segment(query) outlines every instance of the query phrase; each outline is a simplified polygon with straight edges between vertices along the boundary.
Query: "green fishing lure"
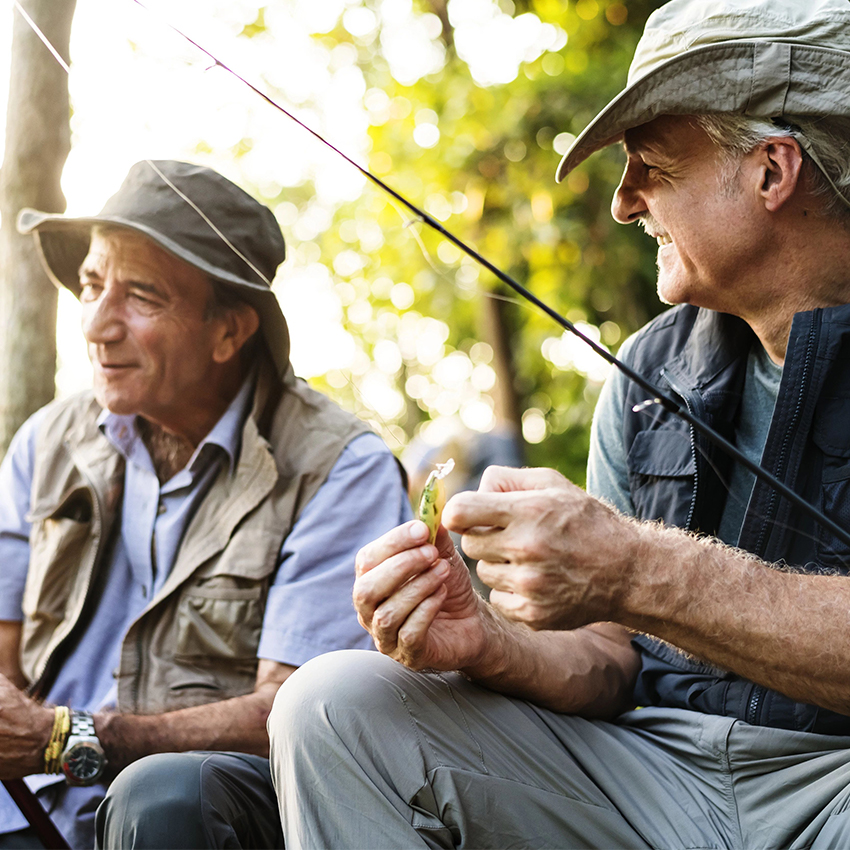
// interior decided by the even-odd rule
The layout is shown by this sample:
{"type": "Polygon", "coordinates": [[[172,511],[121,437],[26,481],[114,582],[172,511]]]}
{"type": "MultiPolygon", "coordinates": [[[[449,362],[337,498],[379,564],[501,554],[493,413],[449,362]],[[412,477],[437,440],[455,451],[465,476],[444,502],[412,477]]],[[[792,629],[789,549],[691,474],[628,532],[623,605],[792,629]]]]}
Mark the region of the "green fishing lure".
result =
{"type": "Polygon", "coordinates": [[[442,464],[437,464],[436,469],[430,473],[422,492],[419,503],[418,512],[418,518],[428,526],[430,533],[429,542],[434,544],[440,523],[442,511],[446,501],[446,492],[443,480],[454,468],[453,458],[442,464]]]}

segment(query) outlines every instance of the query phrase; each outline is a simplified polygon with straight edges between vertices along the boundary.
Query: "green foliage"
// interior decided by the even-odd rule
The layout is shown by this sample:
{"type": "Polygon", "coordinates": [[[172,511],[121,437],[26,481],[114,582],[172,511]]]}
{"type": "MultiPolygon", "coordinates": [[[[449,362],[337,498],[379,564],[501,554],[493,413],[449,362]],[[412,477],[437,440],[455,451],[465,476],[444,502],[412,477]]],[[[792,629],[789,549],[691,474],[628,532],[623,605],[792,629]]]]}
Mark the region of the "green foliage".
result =
{"type": "MultiPolygon", "coordinates": [[[[375,15],[377,31],[355,36],[346,30],[344,15],[332,32],[314,36],[330,49],[342,43],[352,45],[367,88],[364,103],[370,117],[370,169],[409,198],[571,320],[588,324],[611,349],[661,308],[655,296],[654,244],[634,228],[623,228],[612,221],[608,206],[622,166],[622,153],[613,148],[594,156],[558,187],[553,178],[559,158],[552,145],[560,133],[576,134],[622,87],[631,55],[646,18],[659,3],[648,0],[580,0],[566,4],[557,0],[503,0],[501,8],[516,15],[531,13],[566,32],[566,44],[521,65],[513,82],[481,86],[457,53],[444,1],[420,2],[413,14],[441,18],[446,59],[442,69],[407,85],[394,78],[381,41],[381,2],[362,0],[375,15]],[[432,147],[423,147],[422,125],[437,126],[440,140],[432,147]]],[[[583,483],[590,422],[600,382],[568,366],[573,348],[557,342],[561,329],[532,306],[511,301],[499,312],[514,364],[507,372],[493,358],[493,328],[485,324],[485,298],[511,295],[456,248],[370,185],[360,199],[337,209],[332,225],[318,238],[323,261],[334,266],[335,289],[346,312],[345,324],[364,356],[358,369],[318,377],[313,383],[377,424],[397,449],[431,421],[465,415],[467,422],[484,423],[482,403],[496,410],[495,420],[511,419],[491,398],[498,389],[489,387],[493,377],[511,382],[521,411],[525,411],[529,463],[554,467],[583,483]],[[361,380],[378,353],[384,354],[383,374],[405,399],[377,416],[361,380]]],[[[243,31],[250,37],[266,30],[261,16],[243,31]]],[[[287,192],[289,201],[309,198],[310,186],[287,192]]]]}

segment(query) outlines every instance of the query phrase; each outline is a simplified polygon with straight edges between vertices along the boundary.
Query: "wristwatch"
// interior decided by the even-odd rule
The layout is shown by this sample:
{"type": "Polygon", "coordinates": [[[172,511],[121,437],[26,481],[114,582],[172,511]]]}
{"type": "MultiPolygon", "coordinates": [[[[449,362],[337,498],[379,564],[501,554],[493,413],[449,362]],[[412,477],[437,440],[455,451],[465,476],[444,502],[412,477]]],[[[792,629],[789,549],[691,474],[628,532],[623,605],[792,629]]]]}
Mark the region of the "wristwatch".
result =
{"type": "Polygon", "coordinates": [[[87,786],[93,784],[102,774],[107,761],[102,747],[96,735],[93,717],[90,712],[73,710],[71,714],[70,732],[61,759],[61,766],[68,784],[76,786],[87,786]]]}

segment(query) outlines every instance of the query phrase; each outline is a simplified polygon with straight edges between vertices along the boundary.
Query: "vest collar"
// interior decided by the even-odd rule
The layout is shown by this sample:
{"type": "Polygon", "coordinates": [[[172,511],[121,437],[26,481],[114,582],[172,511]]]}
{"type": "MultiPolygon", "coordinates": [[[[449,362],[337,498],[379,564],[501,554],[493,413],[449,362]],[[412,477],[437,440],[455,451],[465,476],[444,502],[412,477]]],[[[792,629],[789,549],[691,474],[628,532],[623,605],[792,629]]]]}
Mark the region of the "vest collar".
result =
{"type": "Polygon", "coordinates": [[[663,367],[681,386],[703,390],[715,382],[719,375],[736,362],[746,358],[752,343],[757,338],[747,323],[735,316],[699,308],[692,330],[684,348],[663,367]]]}

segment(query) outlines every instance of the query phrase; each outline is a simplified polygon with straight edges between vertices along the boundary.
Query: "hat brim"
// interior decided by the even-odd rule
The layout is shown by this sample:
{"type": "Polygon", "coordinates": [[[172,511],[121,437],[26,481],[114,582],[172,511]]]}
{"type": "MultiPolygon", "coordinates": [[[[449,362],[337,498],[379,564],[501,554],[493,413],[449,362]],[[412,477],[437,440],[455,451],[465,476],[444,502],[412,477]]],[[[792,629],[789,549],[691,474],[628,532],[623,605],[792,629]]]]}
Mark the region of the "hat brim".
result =
{"type": "Polygon", "coordinates": [[[840,116],[850,118],[850,54],[844,51],[776,40],[755,40],[714,43],[691,49],[674,57],[633,81],[598,114],[576,139],[560,161],[555,178],[559,183],[577,166],[594,153],[621,140],[626,131],[647,123],[662,115],[678,115],[720,113],[741,113],[756,117],[801,116],[840,116]],[[794,71],[793,81],[780,74],[766,77],[757,60],[776,44],[789,45],[794,71]]]}
{"type": "Polygon", "coordinates": [[[144,235],[164,250],[206,274],[212,279],[238,289],[239,295],[257,311],[266,343],[279,374],[283,377],[289,368],[290,342],[288,327],[275,294],[268,287],[240,278],[228,271],[216,267],[203,258],[187,250],[165,236],[143,225],[115,216],[69,217],[25,208],[18,214],[17,227],[21,234],[33,234],[43,266],[54,285],[66,288],[79,298],[80,292],[79,269],[89,250],[92,228],[99,225],[125,228],[144,235]]]}

